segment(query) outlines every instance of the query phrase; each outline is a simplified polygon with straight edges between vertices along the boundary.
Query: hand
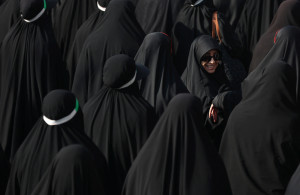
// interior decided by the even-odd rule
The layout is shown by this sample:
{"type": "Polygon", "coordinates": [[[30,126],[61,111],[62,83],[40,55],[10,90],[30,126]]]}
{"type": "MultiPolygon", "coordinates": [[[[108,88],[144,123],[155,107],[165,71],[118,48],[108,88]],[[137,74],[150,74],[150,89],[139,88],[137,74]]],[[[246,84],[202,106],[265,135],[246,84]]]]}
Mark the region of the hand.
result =
{"type": "Polygon", "coordinates": [[[213,117],[213,122],[216,122],[217,121],[217,117],[218,109],[215,107],[214,106],[212,103],[209,110],[209,118],[213,117]]]}

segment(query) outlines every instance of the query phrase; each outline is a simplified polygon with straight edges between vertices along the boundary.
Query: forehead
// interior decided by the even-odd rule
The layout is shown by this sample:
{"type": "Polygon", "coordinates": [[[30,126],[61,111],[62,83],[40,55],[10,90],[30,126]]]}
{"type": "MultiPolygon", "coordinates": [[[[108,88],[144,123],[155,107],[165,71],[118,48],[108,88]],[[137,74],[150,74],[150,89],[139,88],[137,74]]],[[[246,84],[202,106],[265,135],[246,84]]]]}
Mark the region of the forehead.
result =
{"type": "Polygon", "coordinates": [[[215,54],[218,54],[220,52],[218,50],[214,49],[210,50],[204,54],[206,55],[210,55],[211,56],[215,54]]]}

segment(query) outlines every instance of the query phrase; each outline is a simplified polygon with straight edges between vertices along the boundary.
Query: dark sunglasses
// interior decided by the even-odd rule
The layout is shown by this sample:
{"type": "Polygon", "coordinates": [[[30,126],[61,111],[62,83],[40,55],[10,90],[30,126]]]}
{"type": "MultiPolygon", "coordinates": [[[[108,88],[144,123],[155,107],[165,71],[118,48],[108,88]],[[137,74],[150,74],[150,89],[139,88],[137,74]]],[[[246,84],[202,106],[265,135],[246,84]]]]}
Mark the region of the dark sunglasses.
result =
{"type": "Polygon", "coordinates": [[[214,61],[218,61],[222,59],[221,58],[220,54],[217,53],[212,56],[208,55],[204,55],[201,59],[201,61],[208,62],[211,60],[212,57],[214,60],[214,61]]]}

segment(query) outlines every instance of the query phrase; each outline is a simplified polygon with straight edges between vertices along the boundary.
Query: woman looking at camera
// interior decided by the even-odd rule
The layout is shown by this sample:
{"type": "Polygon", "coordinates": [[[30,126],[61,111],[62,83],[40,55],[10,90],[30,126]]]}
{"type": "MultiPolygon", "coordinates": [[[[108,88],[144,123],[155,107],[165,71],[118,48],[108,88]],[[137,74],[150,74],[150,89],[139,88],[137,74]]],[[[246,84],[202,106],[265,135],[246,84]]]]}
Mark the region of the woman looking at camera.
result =
{"type": "Polygon", "coordinates": [[[205,126],[207,127],[212,138],[218,148],[220,141],[228,117],[233,108],[240,100],[240,93],[232,90],[228,80],[224,71],[224,67],[222,63],[222,56],[217,42],[211,36],[203,35],[194,40],[191,46],[188,59],[188,64],[182,76],[182,79],[190,92],[201,99],[203,106],[202,113],[205,119],[205,126]]]}

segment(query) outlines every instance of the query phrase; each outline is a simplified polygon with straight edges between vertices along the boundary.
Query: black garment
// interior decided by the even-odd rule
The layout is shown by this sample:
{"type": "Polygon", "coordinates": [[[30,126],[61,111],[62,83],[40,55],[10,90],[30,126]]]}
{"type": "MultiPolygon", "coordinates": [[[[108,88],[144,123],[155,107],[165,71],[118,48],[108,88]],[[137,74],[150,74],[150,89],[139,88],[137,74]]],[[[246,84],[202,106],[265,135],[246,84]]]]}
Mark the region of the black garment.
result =
{"type": "Polygon", "coordinates": [[[285,192],[285,195],[298,195],[300,194],[299,187],[300,181],[299,174],[300,170],[299,166],[300,168],[299,164],[298,167],[291,178],[288,184],[288,186],[285,192]]]}
{"type": "Polygon", "coordinates": [[[234,110],[231,114],[223,137],[220,150],[227,168],[234,194],[267,194],[273,191],[279,194],[283,194],[288,181],[300,160],[299,153],[299,138],[297,130],[299,126],[299,81],[300,31],[299,27],[288,26],[281,29],[275,38],[276,41],[272,48],[266,56],[253,72],[250,73],[243,83],[242,88],[243,99],[234,110]],[[277,60],[282,60],[286,62],[277,62],[277,60]]]}
{"type": "Polygon", "coordinates": [[[233,193],[233,194],[254,195],[261,195],[270,194],[283,195],[286,187],[290,178],[300,162],[300,135],[298,130],[300,125],[299,102],[299,98],[296,94],[296,76],[295,69],[285,62],[278,61],[270,63],[262,69],[260,69],[260,75],[256,77],[256,82],[251,84],[256,88],[250,93],[244,95],[242,100],[235,108],[231,114],[226,127],[221,144],[220,152],[226,167],[233,193]]]}
{"type": "Polygon", "coordinates": [[[242,52],[239,59],[242,61],[245,67],[248,71],[250,62],[252,57],[252,53],[256,44],[260,38],[263,33],[267,30],[281,2],[285,0],[248,0],[244,3],[244,7],[235,31],[241,42],[243,47],[242,52]]]}
{"type": "Polygon", "coordinates": [[[267,30],[260,38],[254,49],[253,54],[252,60],[249,68],[249,72],[252,72],[259,64],[268,53],[272,47],[274,43],[274,38],[276,37],[276,33],[282,28],[289,25],[296,26],[300,27],[300,2],[297,0],[287,0],[289,1],[284,1],[279,7],[273,19],[271,24],[267,30]]]}
{"type": "Polygon", "coordinates": [[[19,4],[20,0],[6,0],[1,4],[0,9],[0,27],[1,25],[0,32],[0,45],[1,43],[11,27],[17,22],[19,17],[20,17],[20,6],[19,4]]]}
{"type": "Polygon", "coordinates": [[[158,122],[149,138],[136,158],[127,175],[122,194],[125,195],[150,195],[154,194],[173,195],[195,195],[201,194],[212,195],[223,194],[221,195],[231,194],[230,187],[224,166],[220,157],[211,142],[204,126],[204,121],[201,115],[202,109],[200,100],[194,96],[187,94],[179,94],[171,100],[166,110],[158,122]]]}
{"type": "Polygon", "coordinates": [[[84,107],[85,130],[87,134],[104,154],[107,160],[110,169],[113,175],[117,180],[114,186],[115,189],[120,193],[127,173],[133,161],[155,125],[156,119],[155,113],[153,107],[140,95],[137,83],[135,82],[131,85],[121,89],[117,89],[122,85],[128,82],[128,79],[124,80],[128,75],[134,76],[135,69],[127,68],[127,62],[131,59],[134,64],[133,59],[121,54],[109,58],[105,64],[103,76],[104,86],[92,97],[88,100],[84,107]]]}
{"type": "Polygon", "coordinates": [[[155,33],[148,34],[145,38],[135,57],[136,63],[141,64],[147,66],[150,70],[150,74],[147,78],[143,79],[140,83],[140,90],[143,96],[155,109],[158,116],[162,114],[166,108],[169,102],[176,94],[183,93],[189,93],[186,87],[183,83],[174,66],[172,61],[171,50],[171,42],[169,37],[164,34],[157,32],[153,32],[155,33]]]}
{"type": "Polygon", "coordinates": [[[52,10],[52,19],[55,36],[59,46],[63,60],[64,64],[66,63],[66,59],[73,42],[76,33],[78,29],[81,25],[93,12],[97,10],[97,0],[58,0],[57,6],[52,10]]]}
{"type": "Polygon", "coordinates": [[[243,11],[246,0],[231,0],[227,1],[221,0],[213,0],[214,5],[218,11],[222,12],[228,20],[228,22],[232,25],[233,29],[235,29],[237,24],[239,21],[242,11],[243,11]]]}
{"type": "MultiPolygon", "coordinates": [[[[20,18],[19,20],[9,32],[3,41],[0,51],[0,71],[1,75],[0,84],[0,141],[7,156],[11,161],[18,148],[38,118],[41,114],[41,105],[43,97],[50,91],[54,89],[59,88],[61,79],[61,59],[59,54],[58,47],[53,34],[50,17],[47,12],[51,7],[49,4],[45,13],[36,21],[29,23],[20,18]]],[[[35,4],[28,0],[22,0],[20,3],[24,19],[29,19],[43,9],[43,0],[41,4],[35,4]],[[28,5],[34,5],[29,8],[28,5]]],[[[47,3],[52,1],[46,1],[47,3]]]]}
{"type": "Polygon", "coordinates": [[[138,0],[136,4],[135,14],[138,22],[139,22],[145,33],[148,34],[152,32],[163,32],[169,34],[171,33],[171,30],[179,12],[183,5],[185,0],[138,0]]]}
{"type": "Polygon", "coordinates": [[[215,72],[211,74],[206,71],[203,67],[201,63],[201,58],[209,51],[213,49],[219,50],[219,47],[217,43],[214,39],[207,35],[203,35],[194,40],[191,48],[188,61],[188,65],[183,74],[182,79],[185,84],[190,92],[201,99],[202,105],[202,113],[204,118],[206,118],[206,125],[209,125],[210,132],[215,143],[218,147],[223,131],[225,127],[227,118],[235,105],[237,104],[240,99],[238,93],[233,92],[230,87],[229,82],[225,74],[223,65],[221,62],[218,66],[215,72]],[[218,119],[217,123],[213,123],[208,117],[209,109],[212,103],[219,110],[218,115],[218,119]]]}
{"type": "Polygon", "coordinates": [[[111,193],[105,191],[105,181],[109,177],[106,171],[108,170],[106,161],[104,157],[100,158],[103,160],[100,163],[95,161],[95,159],[93,155],[88,149],[81,145],[71,145],[63,148],[59,151],[48,168],[46,172],[43,176],[41,180],[31,195],[106,195],[111,193]]]}
{"type": "MultiPolygon", "coordinates": [[[[194,39],[200,35],[212,35],[212,20],[214,11],[216,11],[211,0],[205,0],[198,4],[193,6],[196,2],[196,0],[186,0],[183,7],[179,13],[176,21],[173,28],[172,35],[173,43],[174,59],[174,63],[177,70],[180,75],[183,73],[187,65],[188,56],[191,45],[194,39]]],[[[222,13],[218,12],[217,16],[220,32],[222,44],[223,44],[228,52],[232,55],[237,55],[240,47],[241,47],[239,42],[234,34],[234,31],[222,13]]]]}
{"type": "MultiPolygon", "coordinates": [[[[278,60],[282,60],[286,62],[297,70],[297,74],[300,74],[298,70],[300,66],[300,27],[292,26],[286,26],[279,30],[274,38],[275,42],[273,46],[265,57],[260,63],[247,77],[242,84],[242,95],[247,96],[254,92],[256,88],[255,84],[260,77],[261,77],[261,73],[264,68],[270,64],[278,60]]],[[[296,87],[297,94],[298,94],[300,85],[296,87]]]]}
{"type": "MultiPolygon", "coordinates": [[[[70,92],[63,90],[54,90],[46,96],[43,102],[43,115],[36,123],[17,152],[13,161],[9,180],[6,192],[6,195],[27,195],[31,193],[38,183],[58,151],[65,146],[73,144],[79,144],[84,146],[93,153],[97,161],[97,163],[102,164],[104,157],[94,143],[84,134],[83,113],[77,105],[75,96],[70,92]],[[48,125],[44,116],[52,120],[58,120],[67,116],[78,107],[75,116],[65,123],[58,125],[48,125]]],[[[105,184],[109,190],[109,179],[107,179],[108,184],[105,184]]]]}
{"type": "Polygon", "coordinates": [[[0,147],[0,194],[5,194],[5,191],[9,175],[10,169],[10,165],[8,159],[7,159],[3,150],[1,146],[0,147]]]}
{"type": "MultiPolygon", "coordinates": [[[[100,26],[104,13],[105,12],[99,9],[98,9],[83,23],[77,31],[75,35],[74,41],[71,48],[70,49],[67,60],[67,67],[68,75],[69,87],[71,90],[72,86],[75,72],[78,61],[78,59],[85,41],[90,34],[96,29],[100,26]]],[[[109,2],[109,0],[98,0],[98,4],[103,7],[103,6],[107,6],[109,2]]]]}
{"type": "Polygon", "coordinates": [[[76,94],[81,106],[103,86],[102,76],[102,72],[105,61],[112,56],[120,53],[129,55],[130,57],[134,57],[145,35],[135,18],[134,13],[134,6],[129,0],[115,0],[110,2],[106,10],[105,16],[103,18],[99,28],[92,33],[86,40],[81,52],[75,73],[72,91],[76,94]]]}

